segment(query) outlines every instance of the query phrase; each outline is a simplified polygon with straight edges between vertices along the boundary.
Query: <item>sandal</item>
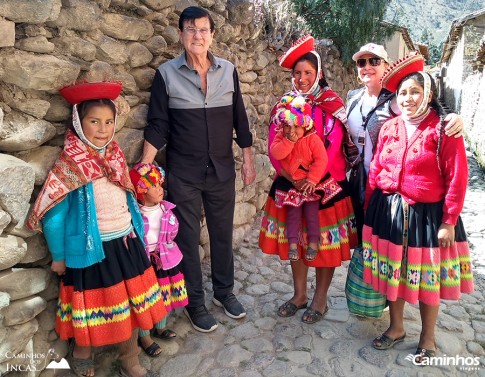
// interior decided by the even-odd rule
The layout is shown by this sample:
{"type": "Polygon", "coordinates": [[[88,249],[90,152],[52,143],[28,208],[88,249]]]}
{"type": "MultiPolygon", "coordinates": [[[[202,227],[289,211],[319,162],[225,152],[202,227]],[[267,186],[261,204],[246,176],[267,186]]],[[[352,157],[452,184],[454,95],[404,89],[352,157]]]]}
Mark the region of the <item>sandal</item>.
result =
{"type": "Polygon", "coordinates": [[[423,365],[430,365],[428,360],[432,357],[435,357],[436,353],[436,350],[425,349],[420,347],[416,349],[414,361],[416,364],[423,365]]]}
{"type": "Polygon", "coordinates": [[[302,309],[307,308],[308,303],[305,303],[298,306],[291,302],[292,301],[287,301],[278,308],[277,314],[281,317],[290,317],[295,315],[298,310],[302,309]]]}
{"type": "Polygon", "coordinates": [[[318,252],[317,250],[309,247],[307,247],[306,253],[305,257],[306,261],[312,261],[316,259],[318,252]]]}
{"type": "Polygon", "coordinates": [[[381,335],[377,337],[373,340],[373,344],[372,344],[375,349],[382,350],[386,350],[392,348],[397,344],[404,341],[405,337],[406,337],[406,333],[405,332],[402,336],[395,339],[393,339],[388,336],[384,334],[381,335]],[[381,344],[376,344],[379,343],[381,344]]]}
{"type": "Polygon", "coordinates": [[[307,324],[313,324],[321,320],[328,311],[329,310],[328,305],[324,309],[323,313],[316,310],[311,307],[307,308],[303,315],[301,321],[307,324]]]}
{"type": "Polygon", "coordinates": [[[163,330],[160,334],[156,328],[153,332],[152,336],[153,336],[160,339],[166,340],[170,340],[176,337],[178,335],[173,330],[167,329],[163,330]]]}
{"type": "Polygon", "coordinates": [[[143,346],[143,344],[139,338],[138,340],[138,344],[146,354],[150,357],[155,358],[160,356],[162,352],[162,351],[159,345],[155,342],[153,342],[150,346],[146,347],[143,346]]]}
{"type": "Polygon", "coordinates": [[[88,370],[94,370],[94,361],[92,356],[87,359],[77,358],[73,356],[73,346],[72,349],[66,358],[70,367],[75,374],[79,377],[84,377],[88,376],[88,370]]]}
{"type": "Polygon", "coordinates": [[[289,249],[288,256],[288,257],[290,261],[295,261],[299,260],[298,250],[296,249],[289,249]]]}
{"type": "MultiPolygon", "coordinates": [[[[120,367],[117,374],[120,377],[133,377],[122,367],[120,367]]],[[[141,377],[159,377],[159,373],[153,372],[155,371],[149,370],[147,369],[145,374],[141,377]]]]}

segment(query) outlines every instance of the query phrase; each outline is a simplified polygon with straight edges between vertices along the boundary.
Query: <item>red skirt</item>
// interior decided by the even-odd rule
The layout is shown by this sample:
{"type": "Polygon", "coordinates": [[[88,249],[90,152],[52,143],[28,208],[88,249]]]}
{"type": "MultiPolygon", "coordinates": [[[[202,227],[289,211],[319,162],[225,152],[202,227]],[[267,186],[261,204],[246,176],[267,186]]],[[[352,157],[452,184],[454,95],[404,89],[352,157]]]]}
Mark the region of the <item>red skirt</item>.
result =
{"type": "Polygon", "coordinates": [[[119,343],[130,339],[135,328],[149,330],[167,314],[155,273],[146,255],[144,247],[139,238],[126,237],[126,245],[122,237],[114,240],[103,242],[105,257],[102,261],[86,268],[68,268],[61,280],[56,321],[56,329],[61,339],[75,338],[76,344],[82,346],[100,346],[119,343]]]}
{"type": "MultiPolygon", "coordinates": [[[[350,250],[357,245],[357,235],[355,219],[350,197],[348,196],[346,188],[346,181],[338,182],[342,190],[323,205],[320,201],[319,211],[320,233],[318,254],[315,260],[310,262],[303,258],[306,248],[307,242],[306,223],[304,218],[298,244],[299,255],[306,265],[313,267],[339,267],[343,261],[350,260],[351,256],[350,250]]],[[[288,260],[289,243],[286,234],[286,206],[282,207],[275,202],[275,190],[272,186],[265,205],[259,239],[259,245],[263,253],[279,255],[281,260],[288,260]]]]}

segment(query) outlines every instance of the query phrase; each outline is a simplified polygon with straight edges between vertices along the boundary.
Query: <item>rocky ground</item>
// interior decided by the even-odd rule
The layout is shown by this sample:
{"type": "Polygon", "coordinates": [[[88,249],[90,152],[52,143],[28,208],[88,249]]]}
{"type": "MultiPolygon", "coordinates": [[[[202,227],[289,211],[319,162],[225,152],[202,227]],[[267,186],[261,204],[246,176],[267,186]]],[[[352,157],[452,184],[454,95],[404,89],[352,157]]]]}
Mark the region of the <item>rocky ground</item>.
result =
{"type": "MultiPolygon", "coordinates": [[[[217,331],[207,334],[196,332],[182,313],[178,311],[169,321],[170,326],[179,334],[173,341],[159,341],[163,351],[162,357],[151,359],[142,353],[142,363],[166,377],[182,377],[197,376],[222,377],[339,376],[384,376],[389,377],[424,376],[485,376],[485,302],[483,291],[485,284],[485,175],[474,159],[470,158],[470,178],[466,201],[462,216],[469,236],[475,267],[475,293],[463,296],[460,302],[442,301],[437,327],[438,356],[452,356],[459,355],[472,363],[474,356],[480,356],[480,364],[464,371],[453,365],[420,367],[405,358],[417,348],[420,329],[420,318],[417,306],[406,305],[405,316],[407,336],[405,341],[389,351],[377,351],[371,346],[370,341],[385,330],[388,324],[388,312],[379,319],[365,319],[349,314],[346,304],[344,288],[348,263],[337,269],[329,293],[329,312],[321,322],[310,326],[301,322],[302,311],[292,318],[281,318],[276,315],[277,307],[292,296],[292,289],[289,263],[280,261],[275,257],[262,254],[257,245],[259,222],[256,218],[253,230],[235,252],[236,268],[236,284],[235,291],[249,313],[246,318],[239,320],[228,319],[221,309],[211,304],[211,284],[206,282],[207,306],[220,323],[217,331]]],[[[116,350],[108,347],[96,354],[97,377],[114,375],[117,367],[116,350]]],[[[203,266],[208,277],[210,269],[207,263],[203,266]]],[[[314,282],[314,274],[309,275],[310,284],[314,282]]]]}

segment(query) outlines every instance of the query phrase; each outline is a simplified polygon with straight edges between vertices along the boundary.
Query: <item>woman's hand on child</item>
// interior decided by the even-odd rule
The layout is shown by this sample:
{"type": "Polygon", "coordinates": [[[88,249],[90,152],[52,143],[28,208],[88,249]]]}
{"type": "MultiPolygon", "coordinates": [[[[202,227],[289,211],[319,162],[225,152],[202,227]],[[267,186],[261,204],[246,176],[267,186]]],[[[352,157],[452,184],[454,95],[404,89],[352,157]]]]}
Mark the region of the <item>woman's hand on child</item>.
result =
{"type": "Polygon", "coordinates": [[[306,180],[304,180],[301,190],[302,191],[307,194],[312,195],[315,191],[315,185],[313,182],[306,180]]]}
{"type": "Polygon", "coordinates": [[[454,241],[455,234],[454,225],[450,224],[442,223],[438,231],[438,240],[439,246],[444,247],[449,247],[453,245],[454,241]]]}
{"type": "Polygon", "coordinates": [[[66,267],[65,262],[64,260],[60,261],[53,261],[51,265],[51,270],[56,273],[60,276],[65,274],[66,267]]]}

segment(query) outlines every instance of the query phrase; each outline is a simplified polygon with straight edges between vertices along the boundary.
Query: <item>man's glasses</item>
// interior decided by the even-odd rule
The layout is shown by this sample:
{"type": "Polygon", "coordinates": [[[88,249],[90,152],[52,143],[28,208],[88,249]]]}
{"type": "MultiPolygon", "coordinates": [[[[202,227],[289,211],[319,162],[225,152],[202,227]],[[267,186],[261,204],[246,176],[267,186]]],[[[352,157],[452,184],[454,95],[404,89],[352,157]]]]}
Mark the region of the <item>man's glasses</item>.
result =
{"type": "Polygon", "coordinates": [[[380,65],[382,60],[381,58],[377,57],[372,57],[367,59],[363,58],[357,59],[356,63],[359,68],[364,68],[366,65],[368,61],[369,65],[375,67],[380,65]]]}
{"type": "Polygon", "coordinates": [[[184,27],[184,31],[188,33],[190,35],[194,35],[198,32],[203,36],[205,36],[209,34],[211,30],[208,28],[197,28],[189,26],[188,27],[184,27]]]}

